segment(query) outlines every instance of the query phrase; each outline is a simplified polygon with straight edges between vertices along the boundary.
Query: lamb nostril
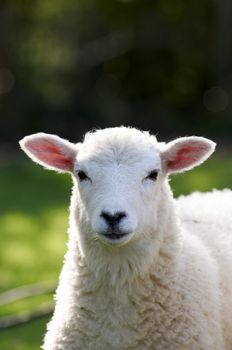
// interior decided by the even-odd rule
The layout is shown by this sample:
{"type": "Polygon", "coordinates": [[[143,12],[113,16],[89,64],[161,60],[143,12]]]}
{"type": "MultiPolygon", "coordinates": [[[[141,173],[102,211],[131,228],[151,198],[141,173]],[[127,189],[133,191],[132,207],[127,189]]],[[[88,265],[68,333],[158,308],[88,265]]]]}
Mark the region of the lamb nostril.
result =
{"type": "Polygon", "coordinates": [[[120,221],[122,218],[126,217],[126,213],[122,212],[117,212],[114,216],[116,220],[120,221]]]}
{"type": "Polygon", "coordinates": [[[116,212],[115,214],[111,214],[108,212],[102,212],[101,215],[102,219],[103,217],[104,219],[107,223],[108,224],[111,226],[113,226],[117,224],[125,217],[126,217],[126,213],[124,212],[116,212]]]}

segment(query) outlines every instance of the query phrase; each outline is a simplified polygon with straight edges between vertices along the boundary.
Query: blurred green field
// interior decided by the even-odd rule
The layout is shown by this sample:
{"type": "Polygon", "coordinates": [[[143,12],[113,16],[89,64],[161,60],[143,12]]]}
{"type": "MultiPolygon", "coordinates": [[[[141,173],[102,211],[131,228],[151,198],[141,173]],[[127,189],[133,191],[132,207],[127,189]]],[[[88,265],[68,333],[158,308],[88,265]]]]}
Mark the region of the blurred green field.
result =
{"type": "MultiPolygon", "coordinates": [[[[0,256],[0,267],[1,271],[0,292],[23,285],[39,282],[52,282],[57,283],[59,272],[61,268],[66,244],[66,234],[68,222],[68,215],[69,199],[71,191],[71,181],[67,175],[58,175],[52,172],[46,171],[30,162],[19,159],[10,162],[2,161],[0,165],[0,181],[1,185],[0,214],[1,241],[0,256]]],[[[172,177],[171,183],[175,196],[188,193],[194,190],[206,191],[215,188],[232,187],[232,160],[227,156],[215,156],[203,165],[190,172],[172,177]]],[[[44,317],[30,323],[5,330],[0,330],[0,350],[36,350],[41,345],[45,327],[49,317],[44,317]]],[[[29,310],[33,311],[39,306],[52,300],[52,294],[30,298],[7,305],[0,309],[0,317],[20,313],[29,310]]]]}

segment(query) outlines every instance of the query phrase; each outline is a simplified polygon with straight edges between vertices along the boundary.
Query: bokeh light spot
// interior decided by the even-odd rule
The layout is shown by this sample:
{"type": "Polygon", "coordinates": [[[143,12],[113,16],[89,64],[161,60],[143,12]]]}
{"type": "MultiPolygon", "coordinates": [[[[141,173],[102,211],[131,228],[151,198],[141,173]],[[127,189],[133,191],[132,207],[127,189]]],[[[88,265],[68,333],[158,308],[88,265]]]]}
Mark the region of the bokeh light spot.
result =
{"type": "Polygon", "coordinates": [[[228,93],[222,88],[218,86],[214,86],[209,89],[204,93],[203,100],[204,105],[208,111],[213,112],[215,113],[224,111],[228,106],[230,101],[228,93]]]}

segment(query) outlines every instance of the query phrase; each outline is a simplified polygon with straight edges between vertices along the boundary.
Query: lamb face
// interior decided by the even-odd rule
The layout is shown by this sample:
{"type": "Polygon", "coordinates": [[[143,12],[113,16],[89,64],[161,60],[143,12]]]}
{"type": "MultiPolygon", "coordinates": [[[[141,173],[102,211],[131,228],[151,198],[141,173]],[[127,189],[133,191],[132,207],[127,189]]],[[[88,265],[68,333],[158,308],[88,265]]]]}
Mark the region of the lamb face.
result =
{"type": "Polygon", "coordinates": [[[78,189],[79,207],[78,213],[79,217],[79,221],[88,226],[88,231],[93,239],[97,239],[106,244],[115,245],[122,245],[137,239],[145,232],[152,232],[157,225],[157,209],[159,205],[159,195],[162,182],[164,178],[162,174],[160,153],[157,142],[154,137],[148,136],[140,132],[135,136],[131,137],[123,135],[118,135],[115,130],[111,132],[110,137],[105,137],[104,132],[99,132],[88,137],[80,147],[76,160],[74,168],[74,180],[78,189]]]}

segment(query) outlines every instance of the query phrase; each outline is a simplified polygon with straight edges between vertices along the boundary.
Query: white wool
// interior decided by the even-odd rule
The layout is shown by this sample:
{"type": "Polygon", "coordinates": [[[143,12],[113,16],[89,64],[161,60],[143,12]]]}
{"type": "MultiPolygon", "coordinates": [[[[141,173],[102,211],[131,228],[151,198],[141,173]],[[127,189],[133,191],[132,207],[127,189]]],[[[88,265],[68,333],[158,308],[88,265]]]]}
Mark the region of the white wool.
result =
{"type": "Polygon", "coordinates": [[[208,193],[204,193],[196,192],[188,196],[181,196],[177,202],[180,213],[180,217],[186,230],[199,237],[200,240],[210,249],[210,253],[218,264],[220,280],[221,293],[223,296],[221,301],[222,303],[222,310],[223,326],[226,342],[228,344],[226,349],[231,349],[232,339],[232,320],[231,316],[232,304],[232,256],[231,252],[232,244],[232,191],[228,189],[224,189],[223,191],[214,190],[208,193]]]}
{"type": "Polygon", "coordinates": [[[217,211],[217,198],[213,204],[209,198],[214,195],[195,195],[174,201],[168,182],[168,173],[187,170],[205,160],[213,151],[215,146],[213,142],[200,137],[181,138],[166,144],[159,144],[154,136],[135,129],[121,127],[102,130],[87,134],[83,143],[76,146],[51,135],[41,134],[26,137],[20,144],[23,149],[32,159],[48,168],[72,172],[74,185],[70,209],[70,222],[68,248],[57,291],[55,312],[48,326],[43,349],[49,350],[228,350],[232,348],[231,334],[232,330],[228,309],[232,307],[228,300],[231,289],[230,277],[232,264],[230,260],[231,205],[231,192],[218,192],[218,198],[227,197],[228,205],[223,214],[212,217],[209,213],[217,211]],[[113,214],[124,213],[117,228],[124,236],[117,241],[106,238],[109,228],[101,213],[113,214]],[[200,211],[195,199],[198,196],[210,210],[200,211]],[[222,259],[223,255],[228,255],[226,262],[222,259]],[[82,171],[82,181],[77,177],[82,171]],[[220,255],[216,250],[220,246],[220,255]],[[214,238],[211,237],[211,227],[214,238]]]}

